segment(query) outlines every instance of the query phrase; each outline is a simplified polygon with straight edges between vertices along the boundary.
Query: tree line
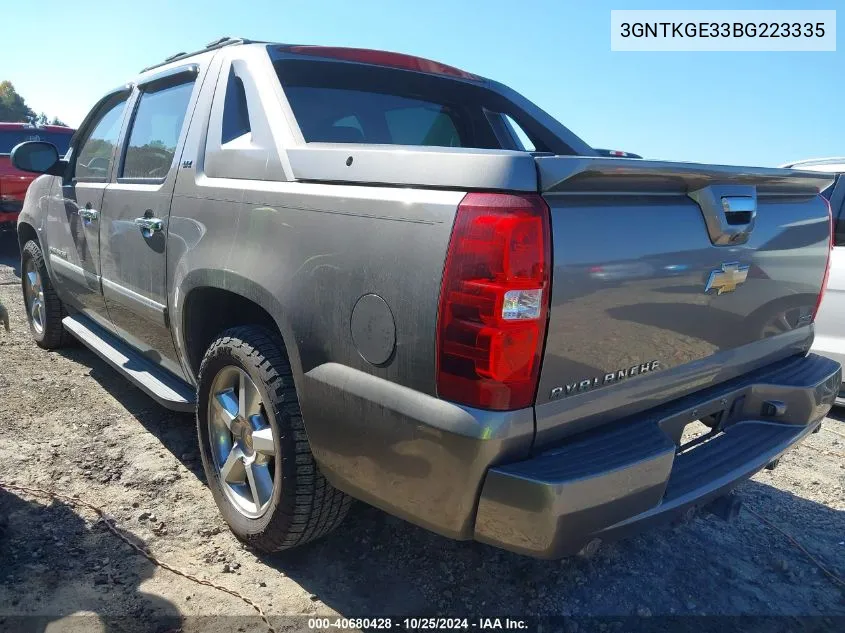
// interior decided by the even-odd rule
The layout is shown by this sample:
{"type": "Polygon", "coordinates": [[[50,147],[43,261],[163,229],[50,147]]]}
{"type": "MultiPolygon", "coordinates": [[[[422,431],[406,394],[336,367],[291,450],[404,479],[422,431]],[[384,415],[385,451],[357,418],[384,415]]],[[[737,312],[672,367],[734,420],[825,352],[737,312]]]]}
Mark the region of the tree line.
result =
{"type": "Polygon", "coordinates": [[[24,99],[15,89],[12,83],[8,80],[0,81],[0,122],[23,122],[33,124],[44,125],[48,124],[55,125],[67,125],[55,116],[50,120],[44,112],[38,114],[27,105],[24,99]]]}

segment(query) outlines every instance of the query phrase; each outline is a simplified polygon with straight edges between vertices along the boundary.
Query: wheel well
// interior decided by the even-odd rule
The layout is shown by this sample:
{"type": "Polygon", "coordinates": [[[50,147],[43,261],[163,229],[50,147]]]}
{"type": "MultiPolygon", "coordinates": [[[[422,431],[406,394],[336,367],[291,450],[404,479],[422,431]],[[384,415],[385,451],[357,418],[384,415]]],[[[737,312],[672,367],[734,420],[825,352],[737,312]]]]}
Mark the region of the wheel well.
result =
{"type": "Polygon", "coordinates": [[[20,249],[23,250],[23,248],[28,241],[33,240],[40,245],[40,244],[36,230],[30,224],[24,223],[20,223],[18,226],[18,240],[20,249]]]}
{"type": "Polygon", "coordinates": [[[194,375],[198,375],[201,362],[206,351],[219,333],[232,327],[243,325],[261,325],[280,335],[278,326],[269,314],[258,304],[236,293],[216,288],[207,287],[194,289],[186,297],[183,313],[183,330],[189,364],[194,375]]]}

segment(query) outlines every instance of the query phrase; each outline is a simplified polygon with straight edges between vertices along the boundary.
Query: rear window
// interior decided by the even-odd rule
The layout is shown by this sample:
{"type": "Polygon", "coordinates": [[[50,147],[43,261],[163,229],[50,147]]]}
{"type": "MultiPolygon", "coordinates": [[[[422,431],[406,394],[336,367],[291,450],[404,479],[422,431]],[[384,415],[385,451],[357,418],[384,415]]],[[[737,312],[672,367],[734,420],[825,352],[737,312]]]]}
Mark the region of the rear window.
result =
{"type": "Polygon", "coordinates": [[[72,134],[71,130],[66,133],[48,131],[35,128],[28,129],[24,128],[19,130],[0,130],[0,154],[8,154],[17,144],[29,141],[45,141],[53,144],[57,147],[59,155],[63,155],[67,152],[72,134]]]}
{"type": "Polygon", "coordinates": [[[519,149],[511,138],[503,138],[490,118],[492,113],[506,113],[515,120],[520,116],[507,99],[481,85],[429,74],[362,64],[284,58],[275,62],[275,68],[306,142],[327,142],[460,147],[487,149],[519,149]]]}

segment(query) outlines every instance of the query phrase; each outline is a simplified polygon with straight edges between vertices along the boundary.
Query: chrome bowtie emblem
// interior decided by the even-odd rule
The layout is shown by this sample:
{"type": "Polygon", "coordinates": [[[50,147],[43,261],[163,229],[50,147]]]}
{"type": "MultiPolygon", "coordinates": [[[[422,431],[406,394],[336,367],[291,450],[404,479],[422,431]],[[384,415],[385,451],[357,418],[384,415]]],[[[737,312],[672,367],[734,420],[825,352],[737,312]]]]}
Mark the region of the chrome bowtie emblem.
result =
{"type": "Polygon", "coordinates": [[[749,265],[741,265],[737,262],[721,264],[721,268],[711,271],[708,278],[705,289],[705,293],[715,289],[718,295],[729,292],[733,292],[737,287],[746,281],[749,269],[749,265]]]}

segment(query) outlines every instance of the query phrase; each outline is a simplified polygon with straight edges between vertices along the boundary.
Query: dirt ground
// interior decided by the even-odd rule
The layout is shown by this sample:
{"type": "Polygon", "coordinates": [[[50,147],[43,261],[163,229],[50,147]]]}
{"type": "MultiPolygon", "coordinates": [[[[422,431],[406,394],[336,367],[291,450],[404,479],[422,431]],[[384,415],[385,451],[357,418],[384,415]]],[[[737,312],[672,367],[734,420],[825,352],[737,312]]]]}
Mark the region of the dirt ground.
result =
{"type": "MultiPolygon", "coordinates": [[[[777,616],[785,630],[845,630],[845,592],[787,538],[746,511],[731,525],[709,515],[601,547],[595,555],[552,562],[532,560],[474,543],[453,542],[358,503],[343,526],[331,536],[300,550],[268,556],[247,551],[228,532],[204,483],[192,416],[172,413],[158,406],[81,345],[49,353],[34,346],[25,322],[14,239],[0,239],[0,300],[11,313],[11,332],[0,331],[0,631],[266,631],[252,608],[237,598],[156,567],[109,532],[91,511],[4,488],[11,483],[49,489],[102,506],[120,528],[164,561],[187,572],[224,585],[252,599],[268,613],[277,630],[308,630],[308,618],[319,616],[371,617],[380,616],[572,616],[567,620],[548,620],[543,630],[629,630],[644,620],[680,623],[692,619],[666,616],[777,616]]],[[[777,470],[762,472],[740,488],[745,504],[785,530],[834,574],[845,577],[845,413],[835,410],[819,432],[785,456],[777,470]]],[[[710,621],[721,632],[740,619],[695,619],[699,631],[710,621]]]]}

